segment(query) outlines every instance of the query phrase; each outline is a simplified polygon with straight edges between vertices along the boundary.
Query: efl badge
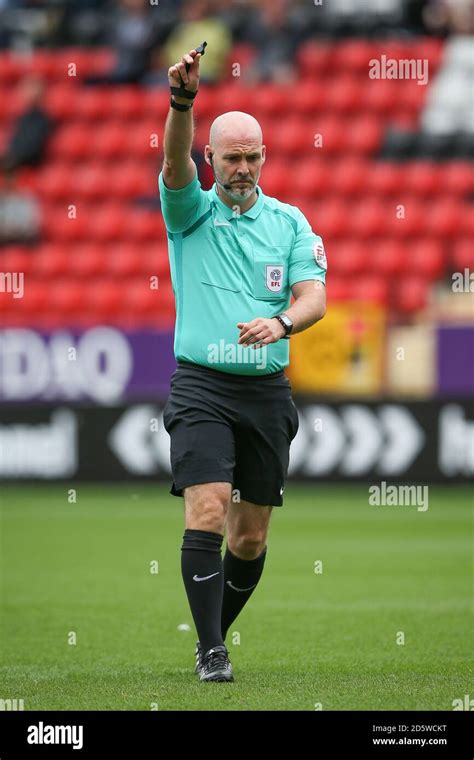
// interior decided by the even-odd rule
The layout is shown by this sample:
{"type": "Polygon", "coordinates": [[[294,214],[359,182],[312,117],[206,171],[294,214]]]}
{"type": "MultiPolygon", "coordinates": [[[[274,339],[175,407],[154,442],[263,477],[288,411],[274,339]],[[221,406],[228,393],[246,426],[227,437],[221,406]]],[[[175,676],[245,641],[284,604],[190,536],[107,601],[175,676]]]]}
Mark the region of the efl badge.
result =
{"type": "Polygon", "coordinates": [[[327,268],[327,261],[323,243],[320,241],[314,244],[313,248],[313,252],[315,260],[318,265],[321,269],[326,270],[327,268]]]}
{"type": "Polygon", "coordinates": [[[283,282],[283,273],[284,267],[281,265],[266,265],[266,288],[272,292],[279,292],[282,290],[283,282]]]}

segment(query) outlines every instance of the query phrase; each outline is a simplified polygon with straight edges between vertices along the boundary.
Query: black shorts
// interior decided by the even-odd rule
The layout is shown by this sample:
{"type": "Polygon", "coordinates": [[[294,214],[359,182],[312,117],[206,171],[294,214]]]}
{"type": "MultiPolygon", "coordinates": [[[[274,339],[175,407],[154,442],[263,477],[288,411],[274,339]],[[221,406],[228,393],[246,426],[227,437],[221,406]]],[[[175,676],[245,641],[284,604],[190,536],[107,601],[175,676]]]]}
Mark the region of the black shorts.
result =
{"type": "Polygon", "coordinates": [[[291,386],[283,371],[260,377],[234,375],[186,362],[179,362],[171,380],[171,390],[163,414],[164,425],[171,438],[171,467],[174,481],[170,493],[180,497],[185,487],[208,482],[229,482],[239,493],[241,499],[263,506],[281,506],[285,479],[288,469],[290,444],[298,429],[298,414],[291,397],[291,386]]]}

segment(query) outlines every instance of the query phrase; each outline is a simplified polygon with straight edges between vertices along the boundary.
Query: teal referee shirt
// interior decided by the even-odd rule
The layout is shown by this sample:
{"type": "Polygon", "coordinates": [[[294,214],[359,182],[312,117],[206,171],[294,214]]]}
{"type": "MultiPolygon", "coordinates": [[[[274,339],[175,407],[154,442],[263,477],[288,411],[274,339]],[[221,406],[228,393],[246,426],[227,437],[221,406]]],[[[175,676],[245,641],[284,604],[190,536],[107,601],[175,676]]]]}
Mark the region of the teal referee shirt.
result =
{"type": "Polygon", "coordinates": [[[258,317],[270,318],[287,309],[290,303],[291,288],[295,283],[306,280],[318,280],[325,283],[326,260],[321,237],[315,234],[303,214],[295,207],[269,197],[257,186],[258,197],[254,205],[242,214],[224,204],[216,191],[216,184],[208,191],[203,191],[196,175],[188,185],[178,190],[167,189],[160,172],[159,185],[162,211],[167,230],[172,284],[176,302],[176,321],[174,351],[176,359],[191,362],[232,374],[257,375],[275,373],[289,364],[289,340],[284,340],[256,349],[238,344],[238,322],[248,322],[258,317]]]}

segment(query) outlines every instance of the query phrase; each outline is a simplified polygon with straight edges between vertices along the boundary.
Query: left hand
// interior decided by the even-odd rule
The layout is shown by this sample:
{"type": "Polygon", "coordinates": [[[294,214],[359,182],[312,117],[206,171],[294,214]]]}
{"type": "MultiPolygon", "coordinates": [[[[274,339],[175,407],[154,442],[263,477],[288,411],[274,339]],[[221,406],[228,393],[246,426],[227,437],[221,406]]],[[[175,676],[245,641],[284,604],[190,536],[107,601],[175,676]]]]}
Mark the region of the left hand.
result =
{"type": "Polygon", "coordinates": [[[285,331],[280,322],[274,318],[257,318],[249,322],[243,323],[238,323],[237,326],[240,330],[238,344],[253,345],[254,350],[262,345],[274,343],[284,337],[285,331]]]}

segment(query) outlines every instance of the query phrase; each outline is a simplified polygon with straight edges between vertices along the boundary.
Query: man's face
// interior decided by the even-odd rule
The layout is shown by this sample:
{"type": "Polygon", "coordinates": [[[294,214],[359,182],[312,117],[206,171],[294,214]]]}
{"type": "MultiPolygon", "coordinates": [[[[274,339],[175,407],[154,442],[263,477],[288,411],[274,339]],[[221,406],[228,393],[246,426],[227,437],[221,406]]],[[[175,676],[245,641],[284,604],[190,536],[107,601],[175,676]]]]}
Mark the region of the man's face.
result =
{"type": "Polygon", "coordinates": [[[256,141],[226,143],[213,150],[209,149],[213,156],[213,167],[216,177],[222,185],[231,185],[230,189],[225,188],[225,191],[230,198],[237,201],[245,201],[252,195],[259,180],[261,169],[265,159],[265,146],[256,141]]]}

